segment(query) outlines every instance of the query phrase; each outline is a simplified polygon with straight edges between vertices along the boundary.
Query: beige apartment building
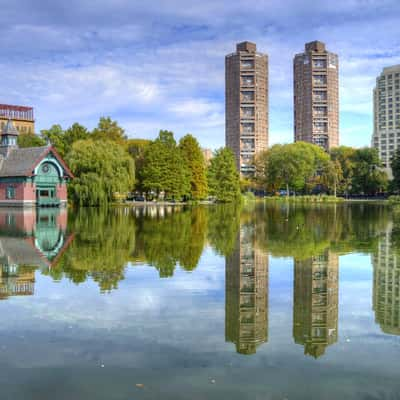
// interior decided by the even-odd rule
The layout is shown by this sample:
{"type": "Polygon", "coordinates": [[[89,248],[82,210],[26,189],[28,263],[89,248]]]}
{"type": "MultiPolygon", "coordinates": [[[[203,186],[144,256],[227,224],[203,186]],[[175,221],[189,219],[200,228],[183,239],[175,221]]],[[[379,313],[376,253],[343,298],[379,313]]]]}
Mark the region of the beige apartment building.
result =
{"type": "Polygon", "coordinates": [[[34,113],[32,107],[19,106],[11,105],[0,104],[0,131],[5,126],[8,120],[12,120],[14,125],[19,133],[35,133],[34,118],[34,113]]]}
{"type": "Polygon", "coordinates": [[[238,169],[242,176],[253,175],[255,171],[253,162],[256,155],[260,152],[267,149],[268,145],[268,55],[257,52],[256,44],[249,42],[237,43],[236,52],[225,56],[225,75],[226,127],[225,138],[227,147],[231,148],[235,155],[238,169]]]}
{"type": "Polygon", "coordinates": [[[389,175],[391,175],[391,170],[390,165],[393,154],[400,146],[400,65],[384,68],[382,72],[376,79],[376,86],[373,91],[374,103],[374,128],[372,140],[372,146],[378,150],[380,158],[389,175]]]}
{"type": "Polygon", "coordinates": [[[305,45],[305,53],[297,54],[294,58],[294,140],[312,143],[322,147],[327,151],[339,145],[339,73],[338,56],[326,50],[325,44],[318,41],[313,41],[305,45]]]}

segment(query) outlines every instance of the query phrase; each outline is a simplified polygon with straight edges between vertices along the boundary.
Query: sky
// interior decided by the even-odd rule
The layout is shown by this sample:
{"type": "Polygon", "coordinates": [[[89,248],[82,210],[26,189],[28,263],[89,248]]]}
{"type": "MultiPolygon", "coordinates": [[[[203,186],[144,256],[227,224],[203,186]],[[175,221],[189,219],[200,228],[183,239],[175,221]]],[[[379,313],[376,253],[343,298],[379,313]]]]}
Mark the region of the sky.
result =
{"type": "Polygon", "coordinates": [[[93,129],[101,116],[109,116],[119,122],[129,137],[154,139],[161,129],[172,130],[178,138],[187,133],[195,135],[203,147],[217,148],[224,145],[224,56],[235,51],[235,43],[247,40],[257,43],[258,51],[269,54],[270,144],[293,142],[293,81],[292,62],[295,54],[303,51],[305,42],[320,40],[325,42],[328,50],[338,54],[340,66],[340,144],[358,147],[370,145],[372,131],[372,92],[376,78],[384,67],[400,63],[400,0],[338,0],[334,1],[284,0],[232,1],[200,0],[68,0],[0,0],[0,72],[2,79],[0,103],[27,105],[35,107],[36,130],[46,129],[56,123],[66,128],[76,121],[93,129]]]}

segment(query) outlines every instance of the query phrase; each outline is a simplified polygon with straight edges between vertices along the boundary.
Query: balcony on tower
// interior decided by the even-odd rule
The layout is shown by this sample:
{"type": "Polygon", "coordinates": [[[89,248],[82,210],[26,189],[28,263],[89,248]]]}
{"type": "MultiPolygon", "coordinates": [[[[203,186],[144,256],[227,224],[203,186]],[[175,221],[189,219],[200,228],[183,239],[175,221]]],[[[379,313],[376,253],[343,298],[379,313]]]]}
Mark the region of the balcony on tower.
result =
{"type": "Polygon", "coordinates": [[[254,102],[255,96],[253,91],[241,91],[241,102],[243,103],[254,102]]]}

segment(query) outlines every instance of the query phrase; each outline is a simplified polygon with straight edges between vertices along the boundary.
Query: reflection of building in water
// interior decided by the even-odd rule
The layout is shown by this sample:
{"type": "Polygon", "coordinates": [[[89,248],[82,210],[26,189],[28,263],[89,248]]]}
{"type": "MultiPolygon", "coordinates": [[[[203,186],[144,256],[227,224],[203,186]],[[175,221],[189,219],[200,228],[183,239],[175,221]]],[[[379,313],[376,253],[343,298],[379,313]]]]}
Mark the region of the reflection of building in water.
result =
{"type": "Polygon", "coordinates": [[[47,208],[49,209],[0,209],[0,300],[10,296],[29,295],[34,294],[35,268],[49,268],[55,264],[72,239],[72,236],[66,235],[67,221],[67,210],[63,209],[47,208]]]}
{"type": "Polygon", "coordinates": [[[389,334],[400,335],[400,259],[396,253],[395,248],[392,247],[391,238],[391,228],[389,228],[379,242],[378,250],[372,257],[374,272],[373,301],[373,309],[375,313],[375,320],[380,326],[383,332],[389,334]]]}
{"type": "Polygon", "coordinates": [[[316,358],[324,354],[326,347],[337,341],[338,315],[338,256],[327,250],[324,254],[302,261],[295,261],[294,282],[294,299],[293,334],[295,342],[304,346],[304,353],[312,356],[316,358]]]}
{"type": "Polygon", "coordinates": [[[254,238],[252,234],[251,228],[242,227],[240,234],[238,235],[236,247],[233,253],[226,258],[226,319],[225,323],[226,331],[226,341],[235,343],[237,352],[244,354],[254,354],[258,346],[268,340],[268,256],[259,250],[254,248],[254,238]]]}

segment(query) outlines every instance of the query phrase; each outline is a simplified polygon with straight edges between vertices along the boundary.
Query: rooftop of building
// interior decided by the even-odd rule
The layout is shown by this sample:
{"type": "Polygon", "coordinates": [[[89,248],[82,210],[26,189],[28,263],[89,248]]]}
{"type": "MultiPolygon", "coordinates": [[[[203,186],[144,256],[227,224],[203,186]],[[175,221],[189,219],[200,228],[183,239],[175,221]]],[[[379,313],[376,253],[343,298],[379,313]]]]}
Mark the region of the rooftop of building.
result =
{"type": "Polygon", "coordinates": [[[395,73],[399,73],[400,71],[400,64],[396,65],[395,65],[383,68],[382,72],[382,76],[383,75],[389,74],[394,72],[395,73]]]}
{"type": "Polygon", "coordinates": [[[306,43],[305,46],[305,51],[308,52],[312,51],[315,52],[325,52],[326,50],[326,44],[320,41],[311,41],[313,42],[306,43]]]}
{"type": "Polygon", "coordinates": [[[257,49],[255,43],[247,41],[243,41],[245,42],[238,43],[236,46],[237,52],[243,51],[253,53],[255,53],[257,49]]]}
{"type": "MultiPolygon", "coordinates": [[[[39,162],[51,152],[58,160],[63,167],[65,172],[68,176],[73,177],[73,175],[64,162],[55,150],[50,144],[45,146],[23,148],[19,148],[17,144],[12,145],[4,144],[0,144],[0,178],[11,177],[21,177],[32,176],[33,170],[39,162]]],[[[5,124],[1,133],[2,136],[18,136],[19,134],[11,120],[7,120],[9,121],[5,124]]]]}

